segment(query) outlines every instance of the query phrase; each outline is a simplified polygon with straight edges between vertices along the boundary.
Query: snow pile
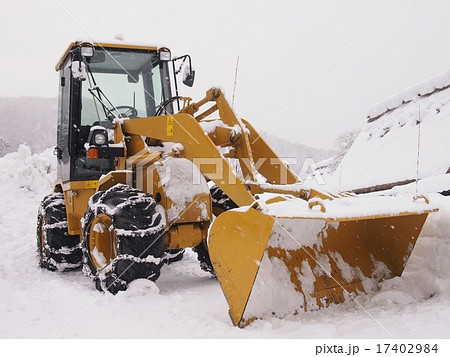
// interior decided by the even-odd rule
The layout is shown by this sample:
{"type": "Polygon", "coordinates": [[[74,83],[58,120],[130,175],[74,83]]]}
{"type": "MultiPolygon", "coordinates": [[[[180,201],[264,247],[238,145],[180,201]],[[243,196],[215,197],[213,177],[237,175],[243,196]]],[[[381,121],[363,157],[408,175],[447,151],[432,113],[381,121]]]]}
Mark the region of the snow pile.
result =
{"type": "MultiPolygon", "coordinates": [[[[186,204],[194,201],[196,195],[205,194],[209,194],[208,186],[204,177],[198,168],[189,160],[182,158],[167,158],[164,162],[162,166],[157,166],[157,170],[165,193],[171,202],[171,206],[167,210],[167,219],[170,223],[178,219],[186,209],[186,204]]],[[[191,210],[198,209],[198,217],[205,219],[209,216],[205,204],[199,203],[190,207],[191,210]]]]}
{"type": "Polygon", "coordinates": [[[41,194],[43,192],[49,193],[53,187],[53,184],[56,177],[56,161],[51,148],[38,155],[38,154],[31,155],[31,148],[25,145],[21,145],[17,152],[8,154],[2,159],[2,174],[15,182],[17,187],[25,189],[33,193],[37,193],[41,194]]]}
{"type": "MultiPolygon", "coordinates": [[[[437,90],[426,96],[415,96],[406,104],[399,106],[367,124],[356,139],[336,170],[329,183],[334,189],[351,190],[416,179],[418,170],[418,178],[424,178],[444,174],[450,169],[450,141],[448,137],[450,130],[450,87],[445,87],[441,90],[437,90]]],[[[430,82],[429,88],[438,88],[445,83],[450,83],[450,79],[445,76],[441,83],[430,82]]]]}
{"type": "Polygon", "coordinates": [[[389,303],[408,305],[411,301],[418,302],[425,302],[429,304],[428,300],[434,297],[437,302],[449,304],[450,296],[450,261],[447,256],[450,252],[450,205],[449,207],[450,199],[437,194],[432,197],[440,205],[440,210],[438,213],[430,214],[415,248],[402,276],[385,281],[382,285],[381,291],[370,298],[371,302],[377,303],[381,297],[389,303]],[[402,296],[402,301],[398,301],[398,296],[402,296]]]}
{"type": "MultiPolygon", "coordinates": [[[[192,338],[387,338],[386,330],[392,336],[398,338],[447,338],[450,318],[450,207],[450,198],[436,194],[429,197],[441,210],[430,215],[402,277],[385,281],[378,293],[360,296],[354,301],[281,319],[274,317],[256,321],[244,329],[233,327],[228,315],[228,307],[218,281],[200,269],[194,252],[187,250],[183,260],[163,267],[160,278],[155,283],[140,280],[132,283],[129,289],[114,296],[97,292],[81,270],[67,273],[56,273],[39,269],[35,245],[36,215],[40,200],[50,192],[55,176],[55,157],[50,149],[38,155],[31,155],[28,147],[21,147],[18,152],[9,154],[0,159],[0,195],[2,202],[0,209],[0,249],[2,256],[0,260],[0,336],[4,338],[192,338]]],[[[273,283],[279,283],[281,295],[285,293],[283,286],[287,282],[280,278],[273,283]]],[[[286,291],[285,301],[290,304],[296,298],[286,291]]],[[[267,265],[273,270],[264,272],[270,275],[281,268],[267,265]]],[[[304,273],[309,274],[305,266],[304,273]]]]}
{"type": "MultiPolygon", "coordinates": [[[[282,318],[294,311],[303,309],[304,301],[303,295],[298,293],[295,288],[290,279],[290,273],[285,264],[279,258],[268,258],[267,252],[265,252],[252,290],[249,297],[243,316],[244,320],[249,320],[257,316],[268,316],[272,315],[282,318]]],[[[312,279],[306,279],[304,280],[312,281],[312,279]]]]}

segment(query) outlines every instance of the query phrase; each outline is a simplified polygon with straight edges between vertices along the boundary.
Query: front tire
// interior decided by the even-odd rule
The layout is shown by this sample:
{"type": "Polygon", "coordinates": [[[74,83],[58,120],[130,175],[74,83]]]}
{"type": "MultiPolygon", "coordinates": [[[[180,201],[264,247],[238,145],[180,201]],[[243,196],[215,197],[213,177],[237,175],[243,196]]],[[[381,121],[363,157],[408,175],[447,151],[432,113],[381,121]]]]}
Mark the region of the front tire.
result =
{"type": "Polygon", "coordinates": [[[69,235],[67,230],[68,226],[64,197],[63,193],[52,193],[44,198],[41,203],[38,211],[36,236],[37,240],[37,249],[39,260],[39,267],[54,271],[68,271],[76,269],[80,267],[82,263],[82,253],[79,235],[69,235]]]}
{"type": "Polygon", "coordinates": [[[156,281],[160,274],[160,270],[163,264],[166,247],[163,241],[165,222],[163,214],[158,208],[154,199],[138,190],[122,184],[118,184],[106,191],[97,192],[89,201],[87,210],[82,221],[83,247],[83,272],[93,280],[97,289],[103,291],[108,291],[114,294],[127,289],[129,283],[135,279],[142,278],[156,281]]]}
{"type": "MultiPolygon", "coordinates": [[[[216,217],[225,211],[238,207],[235,202],[231,200],[231,198],[222,191],[218,186],[214,185],[210,189],[212,200],[212,205],[213,213],[216,217]]],[[[214,269],[212,263],[210,259],[208,248],[206,242],[203,242],[192,249],[197,255],[197,259],[199,260],[201,269],[214,275],[215,275],[214,269]]]]}

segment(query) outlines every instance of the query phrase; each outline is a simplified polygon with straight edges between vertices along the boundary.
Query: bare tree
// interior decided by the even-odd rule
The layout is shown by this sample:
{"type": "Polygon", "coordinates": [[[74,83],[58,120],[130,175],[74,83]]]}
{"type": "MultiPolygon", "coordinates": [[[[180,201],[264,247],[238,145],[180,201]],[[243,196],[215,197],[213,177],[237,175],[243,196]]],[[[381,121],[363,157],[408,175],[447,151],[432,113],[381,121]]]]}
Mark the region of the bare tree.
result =
{"type": "Polygon", "coordinates": [[[337,153],[334,158],[334,159],[330,165],[330,172],[334,172],[339,165],[345,155],[348,151],[359,134],[361,130],[360,128],[354,128],[344,131],[343,133],[339,134],[336,140],[336,147],[337,153]]]}

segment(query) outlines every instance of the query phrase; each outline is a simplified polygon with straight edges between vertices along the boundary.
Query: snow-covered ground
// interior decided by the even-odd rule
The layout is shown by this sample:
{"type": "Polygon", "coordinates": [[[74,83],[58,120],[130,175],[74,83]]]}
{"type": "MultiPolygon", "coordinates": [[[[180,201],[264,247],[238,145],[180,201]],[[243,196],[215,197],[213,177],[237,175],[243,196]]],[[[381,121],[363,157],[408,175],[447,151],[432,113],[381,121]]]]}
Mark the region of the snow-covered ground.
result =
{"type": "MultiPolygon", "coordinates": [[[[127,291],[112,295],[99,293],[81,271],[66,273],[56,273],[39,269],[35,245],[35,232],[37,208],[42,197],[50,192],[55,175],[56,162],[51,149],[32,155],[28,147],[22,145],[19,150],[0,159],[0,198],[0,230],[2,238],[0,242],[0,337],[5,338],[249,338],[264,338],[449,338],[450,330],[450,198],[431,193],[429,198],[441,208],[439,212],[430,215],[402,277],[398,277],[384,282],[379,292],[366,296],[359,296],[357,300],[314,312],[309,312],[282,320],[274,318],[257,321],[243,329],[233,327],[228,314],[228,307],[217,280],[201,270],[193,253],[188,251],[182,261],[164,267],[160,279],[155,283],[140,279],[132,283],[127,291]]],[[[435,185],[429,184],[431,191],[435,185]]]]}

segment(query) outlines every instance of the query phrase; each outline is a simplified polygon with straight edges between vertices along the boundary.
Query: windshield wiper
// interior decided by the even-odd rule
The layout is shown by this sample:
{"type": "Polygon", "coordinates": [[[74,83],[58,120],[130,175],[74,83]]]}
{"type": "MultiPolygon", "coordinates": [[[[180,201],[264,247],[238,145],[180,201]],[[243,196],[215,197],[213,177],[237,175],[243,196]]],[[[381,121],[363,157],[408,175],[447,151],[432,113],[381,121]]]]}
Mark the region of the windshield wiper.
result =
{"type": "MultiPolygon", "coordinates": [[[[94,85],[90,88],[88,88],[88,90],[94,98],[95,99],[100,103],[103,109],[106,118],[111,121],[115,118],[120,118],[120,113],[118,110],[112,103],[97,84],[94,77],[93,73],[91,70],[89,65],[86,65],[87,70],[90,75],[91,78],[94,85]],[[116,116],[111,109],[107,106],[102,98],[103,97],[109,103],[111,108],[118,114],[116,116]]],[[[100,118],[98,118],[99,120],[100,122],[100,118]]]]}

